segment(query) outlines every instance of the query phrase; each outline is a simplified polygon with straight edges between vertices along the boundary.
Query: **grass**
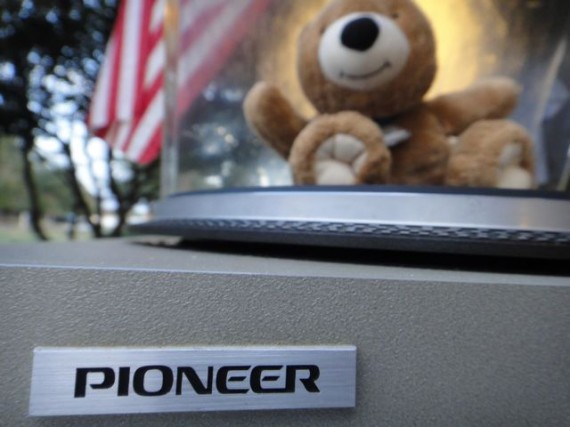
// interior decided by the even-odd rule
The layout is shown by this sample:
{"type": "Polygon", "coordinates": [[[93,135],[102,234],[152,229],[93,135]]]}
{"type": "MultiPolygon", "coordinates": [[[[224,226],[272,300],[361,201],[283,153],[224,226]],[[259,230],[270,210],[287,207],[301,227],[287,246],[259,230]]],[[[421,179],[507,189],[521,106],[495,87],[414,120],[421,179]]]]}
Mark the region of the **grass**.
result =
{"type": "MultiPolygon", "coordinates": [[[[37,242],[38,240],[27,224],[18,223],[18,220],[0,220],[0,244],[37,242]]],[[[67,240],[66,233],[66,225],[49,222],[44,225],[46,233],[52,241],[63,241],[67,240]]],[[[79,240],[85,240],[91,236],[87,233],[76,232],[79,240]]]]}
{"type": "Polygon", "coordinates": [[[18,224],[14,224],[0,223],[0,244],[5,243],[18,243],[31,242],[36,240],[31,232],[23,229],[18,224]]]}

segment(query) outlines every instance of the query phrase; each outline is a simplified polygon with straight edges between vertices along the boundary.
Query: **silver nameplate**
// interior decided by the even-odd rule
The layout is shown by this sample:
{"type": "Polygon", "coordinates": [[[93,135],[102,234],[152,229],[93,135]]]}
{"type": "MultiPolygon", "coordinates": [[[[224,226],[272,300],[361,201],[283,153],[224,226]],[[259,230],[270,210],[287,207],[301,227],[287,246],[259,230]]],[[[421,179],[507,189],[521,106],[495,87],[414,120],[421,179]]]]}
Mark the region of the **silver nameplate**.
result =
{"type": "Polygon", "coordinates": [[[35,348],[34,355],[29,414],[34,416],[155,413],[243,410],[319,408],[349,408],[355,406],[356,350],[354,346],[329,346],[323,347],[216,347],[192,348],[35,348]]]}

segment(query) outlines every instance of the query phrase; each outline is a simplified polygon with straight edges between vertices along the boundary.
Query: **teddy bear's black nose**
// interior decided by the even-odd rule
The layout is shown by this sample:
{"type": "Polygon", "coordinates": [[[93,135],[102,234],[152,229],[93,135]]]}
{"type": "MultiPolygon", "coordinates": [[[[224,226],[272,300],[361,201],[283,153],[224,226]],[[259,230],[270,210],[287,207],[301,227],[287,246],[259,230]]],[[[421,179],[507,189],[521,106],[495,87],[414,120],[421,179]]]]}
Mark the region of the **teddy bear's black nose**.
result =
{"type": "Polygon", "coordinates": [[[368,17],[361,17],[352,21],[346,25],[341,35],[341,41],[344,46],[350,49],[363,52],[372,47],[380,35],[380,26],[376,21],[368,17]]]}

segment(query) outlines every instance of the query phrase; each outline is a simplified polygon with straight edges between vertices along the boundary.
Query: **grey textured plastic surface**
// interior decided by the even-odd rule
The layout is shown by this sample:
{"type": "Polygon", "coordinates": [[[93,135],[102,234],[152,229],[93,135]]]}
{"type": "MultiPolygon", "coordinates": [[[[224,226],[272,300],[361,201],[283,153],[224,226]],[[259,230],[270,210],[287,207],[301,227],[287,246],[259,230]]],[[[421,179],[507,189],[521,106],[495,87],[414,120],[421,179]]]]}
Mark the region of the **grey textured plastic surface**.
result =
{"type": "Polygon", "coordinates": [[[469,426],[567,425],[570,418],[570,285],[568,277],[531,276],[428,270],[308,261],[297,261],[136,246],[117,241],[92,244],[0,247],[0,279],[3,295],[0,304],[0,375],[3,379],[0,406],[0,426],[110,426],[129,425],[152,426],[207,426],[376,425],[469,426]],[[39,419],[26,417],[33,347],[40,346],[104,346],[271,345],[355,344],[358,348],[357,408],[353,410],[282,411],[39,419]]]}

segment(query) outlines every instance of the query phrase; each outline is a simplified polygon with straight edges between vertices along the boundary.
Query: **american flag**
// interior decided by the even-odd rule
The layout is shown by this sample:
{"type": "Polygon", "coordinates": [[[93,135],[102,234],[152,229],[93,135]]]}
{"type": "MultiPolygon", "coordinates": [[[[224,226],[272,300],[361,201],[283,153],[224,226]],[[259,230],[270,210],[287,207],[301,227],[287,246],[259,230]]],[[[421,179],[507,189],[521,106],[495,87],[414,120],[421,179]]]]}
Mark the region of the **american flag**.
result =
{"type": "MultiPolygon", "coordinates": [[[[114,148],[123,152],[129,160],[142,164],[146,164],[156,159],[160,152],[165,105],[163,84],[166,59],[166,49],[164,37],[164,14],[167,0],[123,0],[120,5],[117,20],[107,47],[106,56],[99,74],[88,117],[88,125],[95,135],[105,140],[114,148]]],[[[270,0],[178,0],[178,8],[169,10],[178,22],[178,48],[177,61],[178,111],[183,114],[225,64],[231,54],[270,0]]]]}

